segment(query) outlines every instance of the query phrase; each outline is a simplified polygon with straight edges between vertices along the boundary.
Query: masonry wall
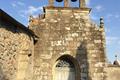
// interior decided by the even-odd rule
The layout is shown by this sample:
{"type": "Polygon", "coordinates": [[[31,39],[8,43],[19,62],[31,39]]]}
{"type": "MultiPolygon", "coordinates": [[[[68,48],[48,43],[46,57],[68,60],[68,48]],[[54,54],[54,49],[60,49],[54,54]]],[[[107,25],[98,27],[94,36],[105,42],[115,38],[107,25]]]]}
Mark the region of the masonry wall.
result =
{"type": "Polygon", "coordinates": [[[33,54],[33,50],[32,37],[23,30],[17,26],[16,26],[12,24],[8,21],[1,19],[0,24],[0,80],[28,80],[26,79],[31,80],[32,70],[32,56],[28,56],[28,54],[33,54]],[[29,77],[28,75],[29,72],[29,77]]]}
{"type": "Polygon", "coordinates": [[[106,77],[107,77],[106,80],[120,80],[120,67],[116,67],[112,66],[114,67],[109,67],[105,69],[107,74],[106,77]]]}
{"type": "Polygon", "coordinates": [[[56,62],[61,56],[68,55],[72,56],[76,61],[79,64],[77,72],[77,76],[76,80],[104,80],[104,71],[103,67],[105,66],[105,54],[104,52],[105,48],[104,28],[101,28],[92,22],[91,21],[89,17],[89,11],[76,9],[75,8],[75,12],[74,9],[67,8],[69,9],[63,8],[50,8],[45,10],[45,18],[38,17],[34,19],[31,20],[30,25],[30,29],[32,29],[39,38],[37,43],[35,44],[34,55],[34,75],[33,79],[36,80],[54,80],[54,67],[56,62]]]}

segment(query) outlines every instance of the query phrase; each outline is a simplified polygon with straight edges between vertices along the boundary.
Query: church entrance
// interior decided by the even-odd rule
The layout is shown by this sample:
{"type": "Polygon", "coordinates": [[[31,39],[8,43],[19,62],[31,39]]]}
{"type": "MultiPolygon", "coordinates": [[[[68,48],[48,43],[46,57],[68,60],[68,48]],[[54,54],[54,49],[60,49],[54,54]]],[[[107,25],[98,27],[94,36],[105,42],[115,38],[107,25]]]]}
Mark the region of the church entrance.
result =
{"type": "Polygon", "coordinates": [[[63,58],[59,60],[58,60],[56,65],[55,68],[55,80],[75,80],[75,68],[73,63],[67,58],[63,58]]]}

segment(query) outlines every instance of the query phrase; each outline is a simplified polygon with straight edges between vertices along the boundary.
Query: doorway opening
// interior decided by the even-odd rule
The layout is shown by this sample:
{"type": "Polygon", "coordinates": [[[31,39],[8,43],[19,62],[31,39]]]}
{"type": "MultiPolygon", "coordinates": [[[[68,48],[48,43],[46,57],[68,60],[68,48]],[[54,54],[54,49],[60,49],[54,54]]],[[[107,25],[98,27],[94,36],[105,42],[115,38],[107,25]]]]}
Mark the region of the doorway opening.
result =
{"type": "Polygon", "coordinates": [[[65,55],[67,56],[63,56],[58,59],[54,68],[54,80],[77,80],[76,77],[77,72],[76,69],[74,62],[74,58],[70,57],[72,56],[65,55]]]}

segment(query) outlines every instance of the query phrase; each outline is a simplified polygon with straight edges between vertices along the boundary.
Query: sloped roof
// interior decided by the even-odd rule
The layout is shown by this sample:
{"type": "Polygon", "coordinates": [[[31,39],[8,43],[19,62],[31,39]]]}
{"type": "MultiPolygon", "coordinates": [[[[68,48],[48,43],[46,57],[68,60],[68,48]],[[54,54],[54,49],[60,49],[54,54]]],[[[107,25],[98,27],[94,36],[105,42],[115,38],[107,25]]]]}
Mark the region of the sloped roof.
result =
{"type": "Polygon", "coordinates": [[[0,10],[0,19],[2,20],[3,19],[9,22],[17,27],[21,28],[21,29],[29,34],[34,37],[35,36],[36,36],[33,31],[29,29],[25,26],[16,20],[5,12],[1,9],[0,10]]]}

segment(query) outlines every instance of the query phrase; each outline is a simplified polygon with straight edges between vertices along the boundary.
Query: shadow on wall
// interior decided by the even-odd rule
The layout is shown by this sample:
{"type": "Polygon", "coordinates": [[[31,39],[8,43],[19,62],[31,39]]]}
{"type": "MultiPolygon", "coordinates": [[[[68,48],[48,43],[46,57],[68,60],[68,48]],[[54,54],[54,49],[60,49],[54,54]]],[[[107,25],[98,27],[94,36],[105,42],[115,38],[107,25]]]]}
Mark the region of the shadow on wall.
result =
{"type": "Polygon", "coordinates": [[[2,68],[1,67],[0,65],[0,80],[10,80],[8,79],[7,78],[3,72],[2,68]]]}
{"type": "Polygon", "coordinates": [[[0,28],[2,28],[6,29],[6,30],[11,32],[14,33],[23,33],[29,35],[27,34],[31,35],[34,35],[33,31],[29,29],[20,23],[15,21],[10,21],[6,19],[0,17],[0,28]]]}
{"type": "Polygon", "coordinates": [[[0,20],[0,28],[3,28],[7,30],[8,31],[10,31],[14,33],[18,32],[17,29],[17,27],[10,23],[6,21],[4,21],[3,18],[1,22],[0,20]]]}
{"type": "Polygon", "coordinates": [[[86,43],[84,42],[83,41],[77,49],[76,52],[76,56],[75,58],[69,55],[64,55],[60,57],[57,61],[55,68],[55,80],[92,80],[90,76],[89,75],[89,66],[87,52],[86,43]]]}
{"type": "Polygon", "coordinates": [[[79,63],[80,68],[81,72],[80,71],[81,77],[82,78],[78,80],[92,80],[92,79],[89,75],[89,68],[88,55],[86,43],[84,40],[82,43],[81,41],[81,43],[77,49],[76,58],[79,63]]]}

